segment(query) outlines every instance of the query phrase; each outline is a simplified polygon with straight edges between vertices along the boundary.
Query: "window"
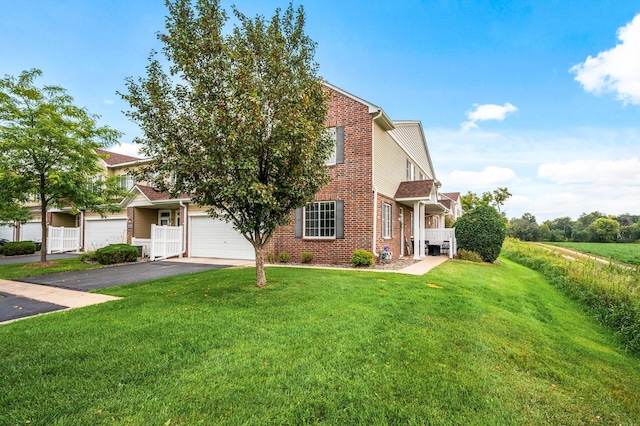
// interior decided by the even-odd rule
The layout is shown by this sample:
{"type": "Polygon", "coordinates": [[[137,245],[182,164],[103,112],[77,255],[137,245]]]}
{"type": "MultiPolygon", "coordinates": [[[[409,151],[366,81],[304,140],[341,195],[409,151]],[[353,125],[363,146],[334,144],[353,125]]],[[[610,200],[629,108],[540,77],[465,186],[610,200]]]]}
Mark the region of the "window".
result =
{"type": "Polygon", "coordinates": [[[414,235],[414,213],[412,210],[410,213],[410,236],[413,237],[414,235]]]}
{"type": "Polygon", "coordinates": [[[336,204],[333,200],[327,202],[316,202],[307,204],[305,208],[304,217],[304,236],[311,238],[336,238],[336,204]]]}
{"type": "Polygon", "coordinates": [[[408,181],[412,181],[414,180],[415,172],[415,167],[413,163],[409,160],[407,158],[406,163],[406,180],[408,181]]]}
{"type": "Polygon", "coordinates": [[[419,179],[420,181],[424,180],[424,177],[421,171],[419,174],[419,179]]]}
{"type": "Polygon", "coordinates": [[[337,149],[336,151],[337,139],[337,127],[333,127],[328,130],[328,131],[330,135],[334,142],[333,149],[333,151],[331,155],[325,164],[330,165],[336,164],[337,157],[336,155],[337,149]]]}
{"type": "Polygon", "coordinates": [[[126,175],[122,175],[118,176],[118,186],[126,190],[130,190],[136,183],[136,181],[134,177],[128,174],[124,174],[126,175]]]}
{"type": "Polygon", "coordinates": [[[391,220],[392,222],[391,213],[391,205],[386,203],[382,203],[382,238],[391,238],[391,220]]]}

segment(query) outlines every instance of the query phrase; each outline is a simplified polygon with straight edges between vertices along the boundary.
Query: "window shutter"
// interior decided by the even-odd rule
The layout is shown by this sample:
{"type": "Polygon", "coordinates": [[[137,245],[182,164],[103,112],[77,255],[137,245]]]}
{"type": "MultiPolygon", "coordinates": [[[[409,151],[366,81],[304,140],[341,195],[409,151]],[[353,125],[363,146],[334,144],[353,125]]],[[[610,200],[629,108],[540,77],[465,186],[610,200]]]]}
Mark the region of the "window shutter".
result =
{"type": "Polygon", "coordinates": [[[345,131],[344,126],[337,126],[336,129],[336,164],[344,164],[344,143],[345,131]]]}
{"type": "Polygon", "coordinates": [[[303,209],[298,207],[295,211],[295,238],[302,238],[303,230],[303,209]]]}
{"type": "Polygon", "coordinates": [[[336,239],[345,239],[344,232],[344,200],[337,200],[336,203],[336,239]]]}

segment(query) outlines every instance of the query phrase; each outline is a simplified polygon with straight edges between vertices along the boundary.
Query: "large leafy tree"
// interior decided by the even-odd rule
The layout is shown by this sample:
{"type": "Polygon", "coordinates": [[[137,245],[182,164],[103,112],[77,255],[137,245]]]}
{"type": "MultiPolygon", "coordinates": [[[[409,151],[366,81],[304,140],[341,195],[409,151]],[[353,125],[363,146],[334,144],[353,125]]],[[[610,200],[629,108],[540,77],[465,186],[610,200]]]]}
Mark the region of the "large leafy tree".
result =
{"type": "Polygon", "coordinates": [[[222,31],[228,17],[217,0],[167,1],[166,32],[158,36],[163,45],[162,51],[169,65],[167,74],[156,54],[152,53],[145,78],[127,78],[128,94],[121,94],[132,106],[127,115],[141,126],[144,136],[137,139],[144,155],[157,159],[140,172],[153,178],[156,187],[169,190],[174,194],[187,193],[198,205],[209,206],[209,215],[230,222],[253,246],[255,251],[257,286],[266,286],[263,250],[276,227],[288,223],[291,210],[304,205],[329,181],[325,163],[333,148],[333,142],[326,131],[327,99],[314,59],[315,43],[304,33],[305,17],[302,7],[294,11],[291,4],[283,14],[279,8],[269,21],[261,16],[249,18],[233,8],[237,23],[229,34],[222,31]]]}
{"type": "Polygon", "coordinates": [[[99,165],[99,156],[95,150],[107,147],[118,140],[120,133],[108,127],[99,127],[96,122],[98,117],[73,104],[73,99],[62,88],[55,86],[36,87],[34,81],[42,74],[40,70],[34,69],[22,72],[18,77],[7,76],[0,81],[0,180],[2,200],[0,204],[0,217],[3,222],[26,220],[26,204],[35,200],[42,216],[42,240],[41,261],[45,263],[47,247],[46,214],[51,207],[72,207],[76,210],[85,209],[101,212],[107,208],[116,208],[109,202],[120,193],[112,183],[96,184],[104,170],[99,165]]]}
{"type": "Polygon", "coordinates": [[[465,211],[471,210],[481,205],[488,205],[494,207],[499,212],[501,212],[501,208],[512,195],[505,186],[496,189],[491,192],[487,191],[481,194],[480,196],[473,192],[469,191],[465,194],[461,196],[461,201],[462,209],[465,211]]]}

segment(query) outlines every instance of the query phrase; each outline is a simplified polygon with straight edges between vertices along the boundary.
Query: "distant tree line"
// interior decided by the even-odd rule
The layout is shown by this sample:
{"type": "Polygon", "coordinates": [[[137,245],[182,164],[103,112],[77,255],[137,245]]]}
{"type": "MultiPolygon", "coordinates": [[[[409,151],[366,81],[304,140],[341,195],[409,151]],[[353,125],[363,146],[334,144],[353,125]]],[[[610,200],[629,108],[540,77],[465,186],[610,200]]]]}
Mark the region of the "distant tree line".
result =
{"type": "Polygon", "coordinates": [[[525,241],[541,241],[560,242],[564,241],[581,242],[635,242],[640,241],[640,215],[632,215],[627,213],[617,216],[609,216],[601,212],[596,211],[591,213],[584,213],[575,221],[568,217],[563,217],[545,221],[541,224],[537,223],[535,216],[530,213],[525,213],[522,217],[510,219],[508,225],[508,235],[525,241]]]}

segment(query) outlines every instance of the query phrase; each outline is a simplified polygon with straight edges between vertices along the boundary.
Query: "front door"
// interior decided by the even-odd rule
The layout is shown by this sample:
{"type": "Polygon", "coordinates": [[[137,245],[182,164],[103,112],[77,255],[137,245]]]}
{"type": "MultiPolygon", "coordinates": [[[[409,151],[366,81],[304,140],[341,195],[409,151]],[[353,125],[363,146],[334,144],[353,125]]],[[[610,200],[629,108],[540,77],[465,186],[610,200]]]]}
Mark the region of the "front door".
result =
{"type": "Polygon", "coordinates": [[[169,210],[159,210],[158,213],[158,222],[159,226],[170,226],[171,224],[171,211],[169,210]]]}

